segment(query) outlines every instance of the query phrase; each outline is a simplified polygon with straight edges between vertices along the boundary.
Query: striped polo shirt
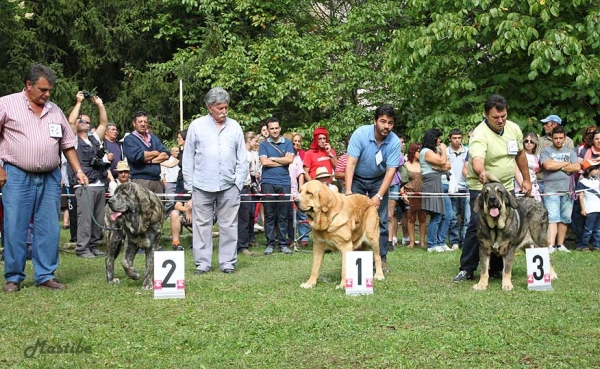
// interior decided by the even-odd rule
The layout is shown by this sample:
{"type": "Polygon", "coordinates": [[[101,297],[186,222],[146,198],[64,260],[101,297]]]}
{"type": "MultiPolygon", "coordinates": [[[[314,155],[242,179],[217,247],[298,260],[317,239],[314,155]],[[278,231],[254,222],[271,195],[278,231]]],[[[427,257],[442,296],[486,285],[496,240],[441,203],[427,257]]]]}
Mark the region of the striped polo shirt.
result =
{"type": "Polygon", "coordinates": [[[60,163],[60,150],[75,147],[76,139],[62,110],[53,103],[47,101],[39,118],[30,107],[28,99],[24,91],[8,95],[0,98],[0,157],[5,163],[9,163],[29,172],[48,172],[58,167],[60,163]],[[54,124],[60,125],[62,132],[62,138],[50,137],[50,127],[54,124]]]}

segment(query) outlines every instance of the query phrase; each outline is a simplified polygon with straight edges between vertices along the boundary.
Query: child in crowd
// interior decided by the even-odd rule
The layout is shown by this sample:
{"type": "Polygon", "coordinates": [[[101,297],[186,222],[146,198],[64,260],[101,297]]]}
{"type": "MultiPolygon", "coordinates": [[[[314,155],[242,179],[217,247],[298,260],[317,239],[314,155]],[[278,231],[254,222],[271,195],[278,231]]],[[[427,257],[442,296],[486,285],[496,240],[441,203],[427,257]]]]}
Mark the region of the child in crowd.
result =
{"type": "Polygon", "coordinates": [[[329,172],[328,168],[324,167],[317,167],[316,172],[315,179],[327,185],[331,190],[335,192],[339,192],[338,187],[331,183],[333,175],[333,174],[329,172]]]}
{"type": "Polygon", "coordinates": [[[600,251],[600,181],[598,177],[600,165],[600,161],[586,160],[581,165],[583,172],[583,177],[577,185],[577,189],[584,191],[579,193],[579,199],[581,207],[581,213],[585,218],[584,228],[581,240],[581,244],[576,245],[576,250],[581,251],[589,251],[588,244],[591,240],[594,251],[600,251]]]}

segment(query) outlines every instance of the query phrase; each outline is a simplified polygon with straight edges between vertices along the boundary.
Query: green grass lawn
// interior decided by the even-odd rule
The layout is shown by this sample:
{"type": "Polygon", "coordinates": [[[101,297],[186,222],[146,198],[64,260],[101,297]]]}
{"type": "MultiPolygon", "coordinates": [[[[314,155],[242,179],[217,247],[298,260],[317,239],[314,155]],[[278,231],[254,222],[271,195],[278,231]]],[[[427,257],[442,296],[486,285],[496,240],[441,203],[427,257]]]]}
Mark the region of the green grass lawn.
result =
{"type": "MultiPolygon", "coordinates": [[[[27,267],[27,278],[21,291],[10,295],[1,294],[0,368],[380,368],[591,368],[600,366],[600,316],[599,277],[600,253],[554,253],[553,262],[560,279],[553,282],[554,291],[536,292],[527,290],[524,254],[517,256],[513,273],[514,291],[502,292],[499,280],[492,280],[487,292],[474,291],[472,281],[461,284],[451,283],[458,269],[459,253],[428,253],[420,249],[401,249],[387,256],[392,271],[384,281],[376,281],[374,295],[351,297],[334,288],[339,281],[341,262],[339,254],[327,254],[321,272],[322,278],[316,288],[308,291],[299,287],[309,276],[312,255],[307,252],[263,256],[259,247],[255,257],[240,257],[235,275],[220,273],[214,259],[212,273],[193,276],[194,267],[191,250],[186,250],[186,299],[155,300],[151,291],[141,291],[141,281],[127,280],[119,263],[115,270],[121,285],[106,284],[103,258],[88,260],[75,257],[72,253],[62,252],[57,278],[70,286],[66,291],[49,291],[33,287],[31,263],[27,267]],[[45,340],[47,345],[82,344],[90,351],[78,354],[37,354],[32,358],[25,358],[24,350],[37,340],[45,340]]],[[[142,255],[135,260],[139,271],[143,267],[142,255]]],[[[184,245],[189,246],[191,238],[184,238],[184,245]]]]}

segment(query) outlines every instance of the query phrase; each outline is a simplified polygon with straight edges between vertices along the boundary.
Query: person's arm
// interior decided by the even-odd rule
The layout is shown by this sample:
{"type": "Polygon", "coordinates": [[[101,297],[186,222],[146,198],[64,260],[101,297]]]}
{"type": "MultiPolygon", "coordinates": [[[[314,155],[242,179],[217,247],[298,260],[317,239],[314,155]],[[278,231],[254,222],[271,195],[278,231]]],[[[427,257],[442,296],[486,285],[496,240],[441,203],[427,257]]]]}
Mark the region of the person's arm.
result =
{"type": "Polygon", "coordinates": [[[520,188],[520,185],[521,187],[523,181],[523,177],[520,170],[519,170],[518,166],[515,166],[515,171],[514,176],[516,181],[520,188]]]}
{"type": "Polygon", "coordinates": [[[97,128],[95,132],[102,143],[104,141],[105,135],[107,128],[108,120],[107,113],[105,107],[101,98],[97,96],[93,96],[92,101],[97,107],[99,114],[99,123],[97,128]]]}
{"type": "Polygon", "coordinates": [[[356,165],[358,161],[358,159],[350,156],[348,156],[345,173],[345,183],[346,187],[345,191],[347,195],[352,194],[351,188],[352,189],[353,178],[356,165]]]}
{"type": "Polygon", "coordinates": [[[472,165],[474,173],[478,176],[480,183],[484,183],[485,173],[485,159],[482,157],[473,157],[472,161],[472,165]]]}
{"type": "Polygon", "coordinates": [[[303,177],[304,177],[306,181],[310,181],[312,179],[309,174],[309,167],[305,166],[303,166],[304,173],[303,177]]]}
{"type": "Polygon", "coordinates": [[[566,173],[570,174],[572,173],[579,172],[581,169],[581,164],[578,162],[574,163],[566,163],[568,164],[561,168],[566,173]]]}
{"type": "Polygon", "coordinates": [[[586,215],[587,217],[587,212],[585,206],[584,195],[585,194],[581,193],[579,195],[579,201],[581,209],[581,215],[585,217],[586,215]]]}
{"type": "Polygon", "coordinates": [[[376,195],[371,198],[371,199],[376,206],[379,206],[381,202],[380,197],[380,196],[383,197],[388,191],[390,185],[397,170],[397,168],[392,167],[388,167],[381,185],[376,195]]]}
{"type": "Polygon", "coordinates": [[[445,146],[444,144],[440,144],[440,148],[443,146],[441,153],[438,153],[431,150],[427,150],[425,153],[425,161],[433,166],[437,166],[436,167],[441,169],[445,167],[445,166],[448,162],[446,154],[445,146]]]}
{"type": "Polygon", "coordinates": [[[463,166],[462,173],[463,177],[467,178],[466,177],[468,173],[468,170],[469,162],[467,161],[465,161],[463,166]]]}
{"type": "MultiPolygon", "coordinates": [[[[82,170],[80,162],[76,151],[74,147],[66,149],[62,151],[69,164],[75,173],[79,183],[85,185],[89,185],[89,181],[87,177],[82,170]]],[[[75,184],[71,184],[72,187],[75,184]]]]}
{"type": "Polygon", "coordinates": [[[76,134],[77,132],[76,124],[80,113],[81,105],[85,98],[82,91],[78,91],[76,95],[76,103],[74,107],[69,115],[68,119],[69,125],[74,133],[76,134]]]}

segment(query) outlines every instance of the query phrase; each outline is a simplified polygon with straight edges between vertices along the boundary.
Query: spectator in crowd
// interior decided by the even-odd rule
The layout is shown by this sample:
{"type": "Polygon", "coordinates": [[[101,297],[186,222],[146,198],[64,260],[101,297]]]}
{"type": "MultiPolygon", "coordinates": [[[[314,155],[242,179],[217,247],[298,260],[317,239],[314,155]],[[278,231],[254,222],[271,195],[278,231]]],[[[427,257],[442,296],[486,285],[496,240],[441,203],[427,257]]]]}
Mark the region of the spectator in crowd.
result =
{"type": "Polygon", "coordinates": [[[335,151],[331,146],[329,142],[329,133],[325,128],[319,127],[313,131],[313,140],[309,149],[305,154],[303,162],[305,174],[305,180],[308,181],[316,177],[316,169],[320,167],[326,167],[333,176],[337,161],[337,157],[335,151]]]}
{"type": "MultiPolygon", "coordinates": [[[[105,193],[108,182],[107,178],[110,162],[103,143],[108,121],[106,110],[100,97],[96,96],[91,97],[91,102],[96,105],[99,115],[99,124],[94,133],[88,135],[90,128],[90,117],[80,112],[82,103],[85,99],[83,92],[79,91],[76,96],[76,103],[69,116],[69,123],[73,131],[77,136],[76,150],[81,163],[81,167],[89,180],[89,186],[74,185],[75,194],[78,205],[77,212],[77,245],[74,251],[78,257],[87,258],[102,257],[106,254],[98,249],[97,244],[103,239],[102,228],[104,224],[105,193]]],[[[72,168],[68,168],[69,183],[77,183],[76,175],[72,168]]]]}
{"type": "MultiPolygon", "coordinates": [[[[539,195],[539,187],[537,183],[537,173],[541,170],[539,160],[539,155],[541,151],[541,148],[539,144],[539,139],[537,134],[533,132],[529,132],[525,137],[523,141],[523,150],[525,151],[526,155],[531,182],[532,187],[531,196],[536,198],[539,202],[542,199],[539,195]]],[[[515,171],[515,193],[522,194],[521,184],[523,180],[520,170],[516,166],[515,171]]]]}
{"type": "MultiPolygon", "coordinates": [[[[562,125],[562,120],[559,116],[555,115],[550,115],[540,121],[543,123],[543,128],[545,135],[540,138],[540,150],[541,150],[548,146],[552,146],[552,132],[555,127],[562,125]]],[[[540,193],[546,193],[545,188],[543,175],[543,171],[540,170],[537,174],[537,182],[539,189],[540,193]]],[[[568,149],[575,150],[574,144],[571,138],[567,137],[565,139],[564,147],[568,149]]]]}
{"type": "Polygon", "coordinates": [[[257,144],[258,138],[255,132],[249,131],[244,134],[247,160],[249,169],[247,178],[244,182],[244,186],[241,192],[240,204],[238,212],[238,230],[237,253],[242,254],[250,257],[253,253],[249,251],[250,233],[254,225],[254,208],[255,203],[252,197],[246,195],[258,193],[258,157],[253,150],[257,144]]]}
{"type": "Polygon", "coordinates": [[[117,164],[116,168],[117,178],[112,180],[111,181],[108,186],[110,196],[112,197],[118,185],[130,182],[130,169],[126,161],[121,161],[117,164]]]}
{"type": "Polygon", "coordinates": [[[118,129],[115,123],[108,122],[106,130],[104,144],[108,153],[113,154],[110,158],[111,165],[110,169],[113,179],[117,177],[116,169],[117,163],[123,160],[122,144],[118,140],[118,129]]]}
{"type": "Polygon", "coordinates": [[[590,128],[588,131],[588,137],[586,140],[586,144],[578,153],[578,157],[580,158],[580,162],[591,159],[596,159],[600,158],[600,130],[596,129],[593,132],[590,128]]]}
{"type": "Polygon", "coordinates": [[[549,245],[550,252],[558,251],[571,252],[565,247],[564,243],[569,224],[571,223],[571,218],[573,207],[573,199],[567,195],[574,185],[571,184],[573,173],[577,173],[581,168],[574,150],[565,146],[566,135],[563,126],[556,126],[552,132],[552,136],[553,144],[542,149],[540,157],[540,162],[542,166],[544,175],[544,183],[546,195],[543,199],[544,204],[548,211],[549,231],[549,245]]]}
{"type": "Polygon", "coordinates": [[[169,153],[158,137],[149,132],[148,119],[147,113],[143,111],[139,111],[134,114],[132,122],[134,129],[131,134],[127,135],[124,139],[123,146],[124,155],[131,169],[131,176],[132,182],[136,183],[149,190],[160,195],[164,194],[164,187],[161,181],[161,163],[169,159],[169,153]]]}
{"type": "Polygon", "coordinates": [[[422,178],[420,162],[419,160],[421,147],[421,143],[412,143],[409,147],[407,155],[407,160],[405,164],[408,174],[408,181],[404,187],[403,199],[408,198],[408,229],[409,239],[408,248],[412,248],[420,242],[415,240],[415,224],[417,219],[419,221],[420,241],[422,249],[426,247],[427,221],[427,214],[422,208],[422,178]]]}
{"type": "Polygon", "coordinates": [[[0,172],[0,184],[4,209],[3,228],[5,284],[2,289],[4,293],[18,292],[24,279],[27,253],[27,233],[30,222],[33,218],[34,235],[40,235],[33,238],[32,253],[34,276],[35,286],[56,290],[65,289],[65,285],[56,280],[55,274],[59,261],[58,247],[60,236],[60,230],[58,212],[60,201],[60,152],[62,152],[75,173],[77,182],[88,185],[88,179],[81,168],[75,147],[77,138],[72,131],[64,114],[49,98],[55,82],[55,76],[49,68],[39,64],[32,65],[24,79],[24,89],[20,92],[0,97],[0,145],[0,158],[3,162],[0,172]]]}
{"type": "Polygon", "coordinates": [[[327,167],[319,167],[316,171],[314,179],[319,181],[325,184],[331,191],[335,192],[339,192],[338,187],[331,183],[331,179],[334,175],[331,173],[327,167]]]}
{"type": "Polygon", "coordinates": [[[581,251],[589,251],[588,244],[592,241],[592,247],[594,251],[600,251],[600,181],[598,177],[600,165],[600,160],[595,160],[587,159],[581,165],[583,173],[581,178],[577,186],[577,190],[581,191],[579,194],[579,200],[581,213],[585,220],[582,232],[581,241],[576,244],[576,250],[581,251]]]}
{"type": "MultiPolygon", "coordinates": [[[[291,193],[291,184],[288,167],[294,161],[294,151],[292,142],[281,136],[281,127],[278,118],[272,117],[267,122],[269,137],[259,145],[259,158],[262,165],[262,171],[261,190],[263,194],[285,195],[291,193]]],[[[264,200],[263,204],[265,217],[264,222],[267,244],[264,253],[268,255],[272,254],[277,242],[279,245],[280,251],[287,255],[292,253],[287,241],[289,224],[288,219],[289,208],[291,204],[289,196],[281,196],[270,199],[264,200]]]]}
{"type": "Polygon", "coordinates": [[[181,171],[179,159],[180,150],[179,146],[173,146],[170,151],[171,157],[170,155],[169,159],[161,163],[161,179],[163,183],[165,190],[166,199],[165,200],[165,206],[168,210],[173,206],[175,198],[175,194],[177,193],[177,182],[180,171],[181,171]]]}
{"type": "MultiPolygon", "coordinates": [[[[590,149],[589,148],[593,146],[593,140],[594,134],[597,129],[596,126],[590,125],[585,128],[582,137],[582,141],[576,149],[578,157],[582,158],[585,154],[585,152],[590,149]]],[[[584,160],[580,160],[581,163],[584,160]]]]}
{"type": "MultiPolygon", "coordinates": [[[[506,189],[514,194],[514,181],[515,165],[517,165],[523,176],[521,187],[524,194],[529,195],[531,191],[531,183],[526,156],[522,146],[523,136],[521,129],[516,123],[508,120],[507,104],[505,98],[499,95],[490,95],[484,105],[484,120],[473,130],[469,146],[469,161],[467,179],[470,197],[471,217],[463,244],[460,262],[459,272],[453,281],[457,283],[473,279],[479,262],[479,243],[477,239],[477,227],[479,220],[479,214],[473,212],[473,206],[477,197],[481,192],[486,175],[486,171],[493,173],[502,183],[506,189]]],[[[490,260],[490,277],[495,278],[500,277],[503,266],[500,258],[492,256],[490,260]]]]}
{"type": "MultiPolygon", "coordinates": [[[[289,134],[284,134],[284,138],[292,141],[295,156],[293,162],[289,167],[289,171],[291,184],[291,190],[292,198],[294,198],[298,195],[298,191],[305,181],[305,173],[302,159],[300,155],[301,151],[303,151],[301,147],[302,143],[302,136],[296,132],[289,134]]],[[[292,240],[296,240],[295,229],[298,228],[299,238],[301,235],[300,246],[307,246],[309,242],[309,227],[306,221],[307,219],[306,215],[296,208],[294,203],[289,208],[288,223],[288,237],[292,240]],[[294,221],[294,208],[297,227],[293,227],[294,221]]]]}
{"type": "Polygon", "coordinates": [[[419,159],[423,178],[423,185],[422,190],[424,194],[422,204],[422,208],[429,213],[430,218],[428,227],[427,240],[428,252],[444,252],[453,250],[446,245],[446,240],[450,218],[446,212],[450,206],[448,195],[441,195],[447,192],[447,181],[445,189],[442,184],[442,175],[446,176],[446,172],[451,168],[447,158],[447,149],[441,138],[443,132],[438,129],[428,129],[424,135],[419,159]]]}
{"type": "Polygon", "coordinates": [[[346,194],[356,193],[368,195],[378,210],[380,221],[380,253],[382,260],[382,267],[384,271],[389,273],[390,269],[387,263],[388,243],[388,223],[387,218],[388,190],[400,159],[401,151],[400,140],[392,131],[396,118],[396,111],[391,105],[381,105],[375,111],[373,124],[361,126],[353,133],[348,146],[348,157],[345,175],[346,194]]]}
{"type": "Polygon", "coordinates": [[[180,242],[181,231],[183,226],[189,227],[193,227],[192,222],[192,200],[185,200],[183,196],[179,196],[174,199],[174,203],[167,216],[169,217],[172,240],[172,251],[183,251],[184,249],[180,242]]]}
{"type": "MultiPolygon", "coordinates": [[[[345,171],[347,163],[348,153],[346,152],[339,157],[337,164],[334,171],[334,177],[337,181],[340,186],[340,192],[345,194],[345,171]]],[[[347,135],[344,140],[346,151],[351,137],[351,135],[347,135]]]]}
{"type": "MultiPolygon", "coordinates": [[[[397,234],[398,229],[397,206],[401,196],[400,193],[400,188],[403,180],[401,177],[401,173],[400,169],[404,163],[404,156],[401,152],[400,161],[391,183],[389,190],[388,205],[388,225],[389,229],[388,242],[388,247],[389,251],[394,251],[398,243],[397,234]]],[[[404,146],[404,138],[399,135],[402,153],[404,146]]],[[[403,188],[401,192],[405,192],[403,188]]]]}
{"type": "MultiPolygon", "coordinates": [[[[401,218],[402,236],[402,245],[408,245],[410,241],[408,229],[408,207],[409,201],[404,188],[400,188],[400,197],[396,204],[397,209],[395,213],[397,214],[396,218],[399,219],[401,218]]],[[[400,133],[398,136],[401,142],[401,146],[402,156],[405,164],[407,160],[407,156],[405,153],[407,139],[404,134],[400,133]]],[[[402,183],[407,183],[409,179],[402,178],[402,183]]],[[[394,235],[395,239],[397,234],[397,233],[397,226],[394,235]]]]}
{"type": "Polygon", "coordinates": [[[204,274],[210,270],[213,250],[212,230],[214,213],[218,213],[219,235],[219,247],[218,260],[221,271],[228,274],[234,273],[237,260],[238,228],[238,214],[240,203],[240,193],[248,176],[247,151],[243,132],[238,122],[228,117],[230,97],[228,92],[220,87],[214,87],[207,93],[204,100],[209,114],[195,120],[189,126],[185,145],[183,161],[183,174],[185,190],[192,191],[193,223],[193,251],[197,274],[204,274]]]}
{"type": "Polygon", "coordinates": [[[470,202],[466,185],[466,177],[463,173],[464,165],[468,154],[468,150],[462,143],[463,137],[461,129],[452,129],[449,134],[450,146],[447,147],[447,157],[451,167],[450,170],[451,175],[450,180],[449,193],[454,194],[450,198],[452,209],[452,214],[450,219],[448,236],[452,250],[456,250],[462,245],[466,232],[470,217],[470,202]],[[461,221],[459,226],[458,218],[460,214],[461,221]]]}
{"type": "Polygon", "coordinates": [[[269,137],[269,132],[266,121],[265,123],[260,124],[260,133],[263,138],[266,139],[269,137]]]}

